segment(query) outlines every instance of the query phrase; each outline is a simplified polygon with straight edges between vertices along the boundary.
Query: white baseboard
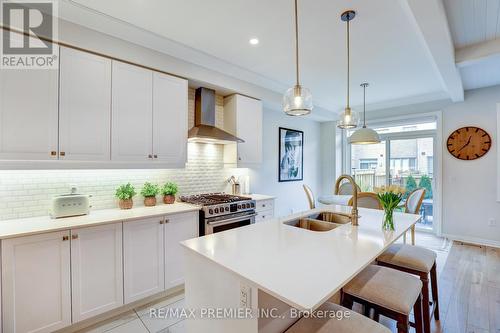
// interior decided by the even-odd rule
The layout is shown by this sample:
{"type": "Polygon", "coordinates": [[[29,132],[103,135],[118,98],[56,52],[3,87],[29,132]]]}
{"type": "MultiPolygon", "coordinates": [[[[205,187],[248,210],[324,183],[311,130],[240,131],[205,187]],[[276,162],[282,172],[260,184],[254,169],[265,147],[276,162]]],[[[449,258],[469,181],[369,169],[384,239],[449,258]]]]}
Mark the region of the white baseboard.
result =
{"type": "Polygon", "coordinates": [[[451,240],[467,243],[491,247],[500,248],[500,241],[497,241],[484,239],[473,237],[467,237],[443,233],[442,236],[447,238],[451,240]]]}

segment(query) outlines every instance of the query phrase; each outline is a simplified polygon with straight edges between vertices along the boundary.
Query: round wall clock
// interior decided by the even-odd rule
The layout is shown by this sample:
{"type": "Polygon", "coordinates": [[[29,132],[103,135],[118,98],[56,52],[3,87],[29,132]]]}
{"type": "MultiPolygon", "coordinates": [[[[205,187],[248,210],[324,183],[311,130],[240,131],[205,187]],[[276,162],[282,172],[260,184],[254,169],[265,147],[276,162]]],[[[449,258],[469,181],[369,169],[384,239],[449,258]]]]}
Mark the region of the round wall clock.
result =
{"type": "Polygon", "coordinates": [[[482,129],[477,127],[464,127],[456,130],[448,137],[447,146],[448,151],[455,157],[462,160],[475,160],[485,155],[490,150],[492,143],[490,135],[482,129]]]}

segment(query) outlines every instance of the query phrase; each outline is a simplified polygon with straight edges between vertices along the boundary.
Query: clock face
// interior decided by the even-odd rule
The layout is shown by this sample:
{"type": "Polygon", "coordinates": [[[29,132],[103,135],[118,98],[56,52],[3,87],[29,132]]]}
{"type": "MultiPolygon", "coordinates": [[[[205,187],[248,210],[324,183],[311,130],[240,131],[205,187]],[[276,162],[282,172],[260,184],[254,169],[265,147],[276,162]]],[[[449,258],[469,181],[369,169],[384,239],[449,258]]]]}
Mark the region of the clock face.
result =
{"type": "Polygon", "coordinates": [[[473,160],[482,157],[490,150],[492,143],[490,135],[482,129],[477,127],[464,127],[454,131],[449,137],[447,141],[447,150],[455,157],[462,160],[473,160]]]}

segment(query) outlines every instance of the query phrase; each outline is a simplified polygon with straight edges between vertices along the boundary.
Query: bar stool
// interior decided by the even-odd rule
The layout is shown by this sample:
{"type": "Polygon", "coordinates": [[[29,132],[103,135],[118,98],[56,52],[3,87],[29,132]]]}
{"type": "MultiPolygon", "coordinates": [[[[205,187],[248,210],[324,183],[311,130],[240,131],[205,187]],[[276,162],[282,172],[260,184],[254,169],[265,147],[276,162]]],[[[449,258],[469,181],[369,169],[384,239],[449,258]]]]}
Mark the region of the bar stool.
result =
{"type": "Polygon", "coordinates": [[[367,313],[366,309],[374,309],[376,314],[375,319],[378,320],[378,315],[381,314],[396,321],[397,325],[398,333],[408,333],[410,326],[410,314],[413,308],[414,316],[414,323],[417,333],[422,333],[422,302],[421,298],[422,282],[412,275],[385,267],[373,265],[370,265],[360,273],[345,286],[342,291],[342,305],[348,308],[352,308],[354,302],[361,304],[365,307],[365,313],[367,313]]]}
{"type": "Polygon", "coordinates": [[[423,284],[422,291],[424,333],[430,333],[430,320],[434,314],[434,320],[439,320],[439,311],[438,292],[436,266],[436,258],[437,256],[435,252],[421,247],[403,244],[392,244],[382,255],[377,258],[378,265],[391,268],[418,276],[423,284]],[[433,310],[430,309],[429,288],[429,274],[432,288],[432,302],[433,310]]]}
{"type": "MultiPolygon", "coordinates": [[[[390,333],[390,330],[382,325],[351,310],[348,317],[342,319],[336,318],[303,317],[288,329],[284,333],[358,333],[362,332],[377,333],[390,333]]],[[[318,310],[331,312],[348,311],[350,310],[336,304],[327,302],[321,306],[318,310]]]]}

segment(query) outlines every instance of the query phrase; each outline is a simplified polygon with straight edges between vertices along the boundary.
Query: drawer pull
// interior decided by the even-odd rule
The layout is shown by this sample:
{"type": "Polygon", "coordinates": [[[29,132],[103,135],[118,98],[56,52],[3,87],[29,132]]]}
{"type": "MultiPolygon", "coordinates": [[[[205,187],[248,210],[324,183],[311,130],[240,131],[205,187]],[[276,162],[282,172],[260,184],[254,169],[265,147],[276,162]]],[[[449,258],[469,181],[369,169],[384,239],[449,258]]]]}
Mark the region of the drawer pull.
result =
{"type": "Polygon", "coordinates": [[[69,236],[63,236],[62,240],[64,241],[68,241],[69,240],[69,236]]]}
{"type": "Polygon", "coordinates": [[[50,154],[52,156],[56,156],[57,154],[57,152],[55,151],[51,151],[50,154]]]}
{"type": "Polygon", "coordinates": [[[158,222],[160,223],[158,224],[164,224],[164,221],[162,220],[158,222]]]}
{"type": "Polygon", "coordinates": [[[148,158],[150,158],[151,160],[152,156],[151,153],[150,155],[149,153],[148,158]]]}
{"type": "Polygon", "coordinates": [[[165,223],[169,223],[169,219],[165,219],[165,223]]]}
{"type": "Polygon", "coordinates": [[[72,239],[75,240],[73,239],[78,239],[78,234],[74,234],[73,236],[72,234],[72,239]]]}
{"type": "Polygon", "coordinates": [[[155,153],[154,158],[158,158],[158,154],[157,156],[155,153]]]}
{"type": "Polygon", "coordinates": [[[60,151],[60,156],[65,156],[65,152],[63,150],[61,153],[60,151]]]}
{"type": "Polygon", "coordinates": [[[262,204],[262,207],[266,207],[266,204],[262,204]]]}

